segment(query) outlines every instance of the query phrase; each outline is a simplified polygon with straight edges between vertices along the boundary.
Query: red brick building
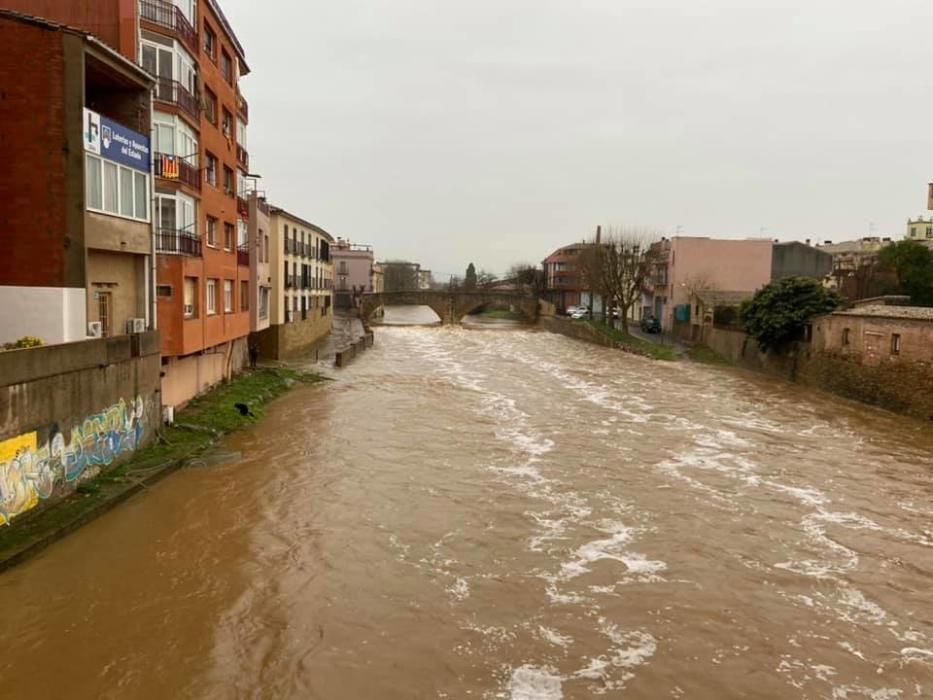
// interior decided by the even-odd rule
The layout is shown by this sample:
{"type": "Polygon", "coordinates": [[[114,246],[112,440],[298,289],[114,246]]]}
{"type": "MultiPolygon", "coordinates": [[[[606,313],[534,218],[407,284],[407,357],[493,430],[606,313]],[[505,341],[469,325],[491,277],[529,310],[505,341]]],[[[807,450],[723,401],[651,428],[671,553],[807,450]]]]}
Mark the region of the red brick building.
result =
{"type": "Polygon", "coordinates": [[[562,247],[547,257],[542,263],[545,277],[545,295],[548,301],[554,304],[558,312],[564,312],[569,306],[577,306],[582,303],[584,290],[578,265],[579,256],[585,245],[583,243],[562,247]]]}
{"type": "Polygon", "coordinates": [[[150,91],[154,80],[134,63],[82,30],[0,9],[0,137],[5,166],[0,171],[0,222],[4,251],[0,258],[0,343],[32,335],[47,343],[62,343],[145,330],[153,325],[150,142],[150,91]]]}
{"type": "Polygon", "coordinates": [[[163,400],[166,405],[179,405],[245,365],[250,327],[251,281],[245,177],[250,166],[246,147],[247,103],[239,91],[238,80],[249,72],[242,46],[216,0],[21,0],[6,0],[5,5],[89,30],[154,76],[152,127],[153,174],[156,183],[152,208],[158,257],[156,294],[164,365],[163,400]]]}
{"type": "Polygon", "coordinates": [[[855,307],[821,317],[813,323],[813,349],[850,356],[861,364],[873,366],[899,362],[918,362],[933,365],[933,308],[889,305],[879,303],[855,307]]]}

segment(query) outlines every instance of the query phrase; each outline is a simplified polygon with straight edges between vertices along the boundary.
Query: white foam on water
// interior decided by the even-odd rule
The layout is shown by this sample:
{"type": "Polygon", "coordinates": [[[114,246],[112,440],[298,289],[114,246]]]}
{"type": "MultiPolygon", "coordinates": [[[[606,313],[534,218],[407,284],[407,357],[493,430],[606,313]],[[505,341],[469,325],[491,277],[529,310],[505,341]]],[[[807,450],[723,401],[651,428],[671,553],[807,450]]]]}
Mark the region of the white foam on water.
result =
{"type": "Polygon", "coordinates": [[[553,645],[558,646],[565,649],[572,645],[574,641],[572,637],[560,634],[557,630],[543,626],[538,626],[538,632],[542,639],[553,645]]]}
{"type": "Polygon", "coordinates": [[[925,649],[913,647],[904,647],[900,653],[904,660],[908,662],[918,662],[933,665],[933,649],[925,649]]]}
{"type": "Polygon", "coordinates": [[[562,679],[553,668],[525,665],[513,670],[509,683],[510,700],[559,700],[563,698],[562,685],[562,679]]]}
{"type": "Polygon", "coordinates": [[[832,700],[854,700],[857,698],[866,698],[869,700],[897,700],[903,696],[903,690],[889,688],[877,689],[872,689],[862,686],[847,685],[832,688],[832,700]]]}
{"type": "Polygon", "coordinates": [[[463,577],[458,577],[453,584],[446,589],[449,594],[457,601],[462,601],[469,597],[470,593],[469,583],[463,577]]]}

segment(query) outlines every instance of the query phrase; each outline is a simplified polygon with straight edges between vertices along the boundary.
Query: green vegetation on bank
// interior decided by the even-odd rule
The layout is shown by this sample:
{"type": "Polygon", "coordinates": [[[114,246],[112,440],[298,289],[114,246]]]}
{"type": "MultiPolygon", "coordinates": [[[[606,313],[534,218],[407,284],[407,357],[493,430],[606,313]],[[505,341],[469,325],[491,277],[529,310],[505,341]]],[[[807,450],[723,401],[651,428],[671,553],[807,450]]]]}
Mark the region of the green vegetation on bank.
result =
{"type": "Polygon", "coordinates": [[[711,365],[731,365],[729,361],[717,352],[705,345],[694,345],[688,348],[687,353],[688,357],[693,361],[711,365]]]}
{"type": "Polygon", "coordinates": [[[654,343],[624,332],[598,320],[589,320],[585,322],[604,335],[628,348],[634,352],[663,361],[675,361],[679,359],[677,351],[672,347],[654,343]]]}
{"type": "Polygon", "coordinates": [[[196,399],[175,415],[175,425],[162,428],[150,445],[136,452],[131,460],[79,485],[75,493],[43,510],[24,515],[0,531],[0,570],[13,566],[60,538],[97,517],[142,488],[213,447],[221,437],[256,421],[262,416],[264,405],[298,384],[312,384],[323,380],[319,375],[279,368],[250,371],[196,399]],[[235,406],[239,403],[248,407],[247,415],[243,415],[235,406]]]}
{"type": "Polygon", "coordinates": [[[490,309],[482,311],[478,316],[485,319],[516,321],[521,321],[522,317],[518,314],[512,311],[505,309],[490,309]]]}

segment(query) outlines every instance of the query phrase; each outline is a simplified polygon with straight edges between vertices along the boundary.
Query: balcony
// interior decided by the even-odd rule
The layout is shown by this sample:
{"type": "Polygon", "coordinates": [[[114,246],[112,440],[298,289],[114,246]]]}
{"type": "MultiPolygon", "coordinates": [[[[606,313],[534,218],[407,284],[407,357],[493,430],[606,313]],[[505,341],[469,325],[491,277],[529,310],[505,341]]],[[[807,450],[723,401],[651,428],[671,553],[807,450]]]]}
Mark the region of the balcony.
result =
{"type": "Polygon", "coordinates": [[[250,253],[248,245],[242,245],[237,248],[237,264],[240,266],[250,266],[250,253]]]}
{"type": "Polygon", "coordinates": [[[158,101],[175,106],[190,117],[197,123],[200,115],[198,99],[182,84],[172,79],[158,77],[153,97],[158,101]]]}
{"type": "Polygon", "coordinates": [[[173,182],[179,182],[199,191],[201,187],[201,181],[198,168],[192,165],[182,158],[168,154],[154,152],[154,170],[156,177],[173,182]]]}
{"type": "Polygon", "coordinates": [[[237,204],[237,211],[240,216],[245,219],[249,219],[249,205],[247,200],[238,194],[236,198],[237,204]]]}
{"type": "Polygon", "coordinates": [[[247,123],[249,119],[248,108],[248,103],[237,88],[236,96],[237,110],[244,119],[247,123]]]}
{"type": "Polygon", "coordinates": [[[186,45],[191,52],[197,55],[199,48],[197,31],[180,10],[172,3],[165,0],[140,0],[140,18],[143,22],[147,22],[170,31],[186,45]]]}
{"type": "Polygon", "coordinates": [[[239,145],[237,145],[237,161],[240,166],[242,166],[244,170],[249,171],[249,155],[246,149],[239,145]]]}
{"type": "Polygon", "coordinates": [[[156,232],[156,251],[161,254],[184,255],[199,257],[202,253],[201,237],[190,231],[183,231],[165,228],[159,228],[156,232]]]}

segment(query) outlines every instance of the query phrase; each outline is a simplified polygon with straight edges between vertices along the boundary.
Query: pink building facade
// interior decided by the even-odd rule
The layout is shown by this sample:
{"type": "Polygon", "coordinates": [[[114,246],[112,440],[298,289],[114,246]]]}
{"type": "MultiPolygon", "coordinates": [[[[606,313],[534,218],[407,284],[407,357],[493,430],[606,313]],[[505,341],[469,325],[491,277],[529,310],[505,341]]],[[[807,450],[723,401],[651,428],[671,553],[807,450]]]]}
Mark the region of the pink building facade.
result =
{"type": "Polygon", "coordinates": [[[772,241],[767,239],[735,240],[688,237],[675,237],[664,239],[654,245],[660,257],[643,296],[643,314],[650,314],[660,319],[663,330],[670,332],[676,321],[689,321],[690,298],[693,293],[704,290],[727,290],[731,292],[753,292],[770,283],[772,274],[772,241]]]}

